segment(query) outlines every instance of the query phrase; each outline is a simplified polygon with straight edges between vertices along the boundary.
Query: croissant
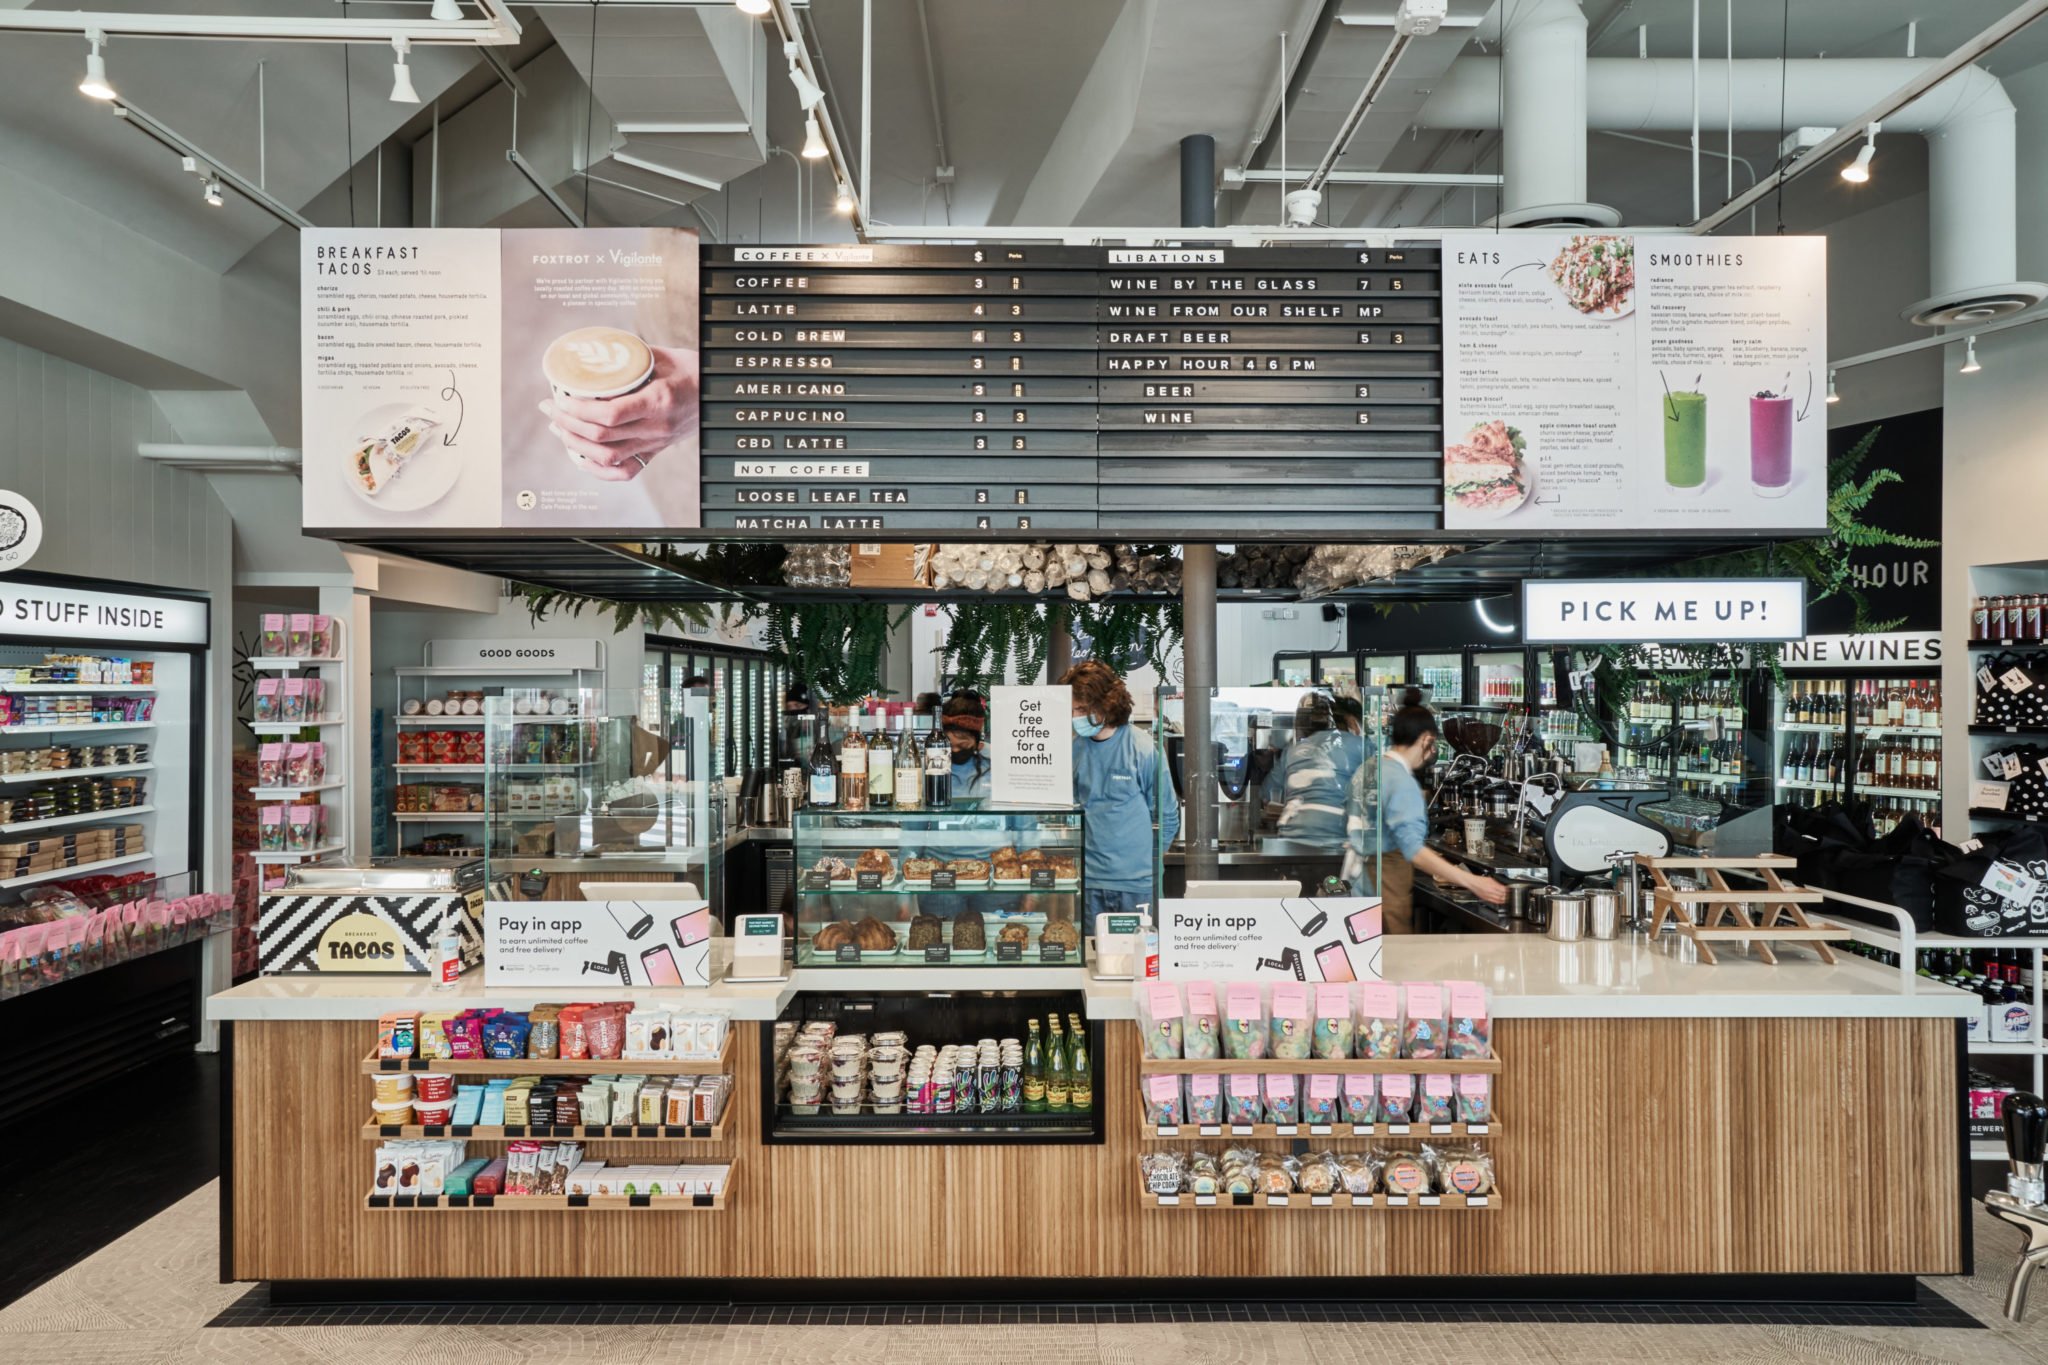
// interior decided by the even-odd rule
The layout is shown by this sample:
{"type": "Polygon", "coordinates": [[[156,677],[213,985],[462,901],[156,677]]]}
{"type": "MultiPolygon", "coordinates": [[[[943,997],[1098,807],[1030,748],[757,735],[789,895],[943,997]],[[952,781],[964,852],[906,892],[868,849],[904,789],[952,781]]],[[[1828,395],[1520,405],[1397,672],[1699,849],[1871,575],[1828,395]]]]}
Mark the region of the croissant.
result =
{"type": "Polygon", "coordinates": [[[853,943],[855,938],[853,925],[843,921],[835,921],[824,925],[813,937],[813,948],[822,952],[830,952],[853,943]]]}
{"type": "Polygon", "coordinates": [[[887,951],[897,948],[897,939],[892,928],[871,915],[862,919],[853,929],[855,940],[863,951],[887,951]]]}

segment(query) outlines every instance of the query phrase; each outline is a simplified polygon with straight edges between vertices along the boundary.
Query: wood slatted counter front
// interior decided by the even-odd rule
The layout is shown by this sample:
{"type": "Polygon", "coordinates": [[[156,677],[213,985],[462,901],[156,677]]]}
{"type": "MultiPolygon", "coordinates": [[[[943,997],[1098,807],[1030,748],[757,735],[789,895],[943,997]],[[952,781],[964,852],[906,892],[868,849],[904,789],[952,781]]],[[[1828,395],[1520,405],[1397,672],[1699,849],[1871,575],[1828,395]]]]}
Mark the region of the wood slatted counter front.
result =
{"type": "MultiPolygon", "coordinates": [[[[919,1282],[906,1293],[944,1292],[928,1281],[1113,1280],[1187,1283],[1191,1279],[1459,1276],[1904,1276],[1965,1271],[1966,1180],[1958,1105],[1961,1002],[1911,988],[1867,961],[1757,963],[1730,951],[1715,968],[1677,960],[1665,946],[1437,937],[1387,942],[1388,978],[1494,981],[1494,1131],[1475,1137],[1494,1158],[1499,1194],[1482,1206],[1291,1195],[1286,1205],[1165,1204],[1144,1192],[1138,1158],[1163,1146],[1140,1101],[1141,1056],[1127,986],[1087,986],[1090,1010],[1106,1022],[1096,1093],[1106,1115],[1103,1143],[764,1144],[761,1095],[766,1024],[735,1022],[729,1065],[737,1089],[721,1127],[708,1141],[584,1138],[592,1159],[733,1164],[733,1182],[714,1208],[523,1207],[519,1218],[490,1217],[512,1201],[459,1218],[398,1216],[443,1209],[371,1209],[365,1056],[374,1045],[376,1001],[336,1004],[353,1017],[318,1018],[261,980],[214,999],[215,1017],[230,1020],[232,1077],[223,1274],[230,1279],[284,1281],[718,1280],[919,1282]],[[1181,1210],[1239,1211],[1235,1218],[1174,1218],[1181,1210]]],[[[1317,1150],[1325,1135],[1231,1134],[1181,1128],[1178,1147],[1317,1150]]],[[[1339,1149],[1412,1148],[1442,1135],[1351,1134],[1339,1123],[1339,1149]]],[[[756,1020],[772,1018],[789,997],[751,1000],[756,1020]]],[[[485,1003],[465,992],[433,1001],[443,1009],[485,1003]]],[[[875,988],[910,987],[900,970],[875,988]]]]}

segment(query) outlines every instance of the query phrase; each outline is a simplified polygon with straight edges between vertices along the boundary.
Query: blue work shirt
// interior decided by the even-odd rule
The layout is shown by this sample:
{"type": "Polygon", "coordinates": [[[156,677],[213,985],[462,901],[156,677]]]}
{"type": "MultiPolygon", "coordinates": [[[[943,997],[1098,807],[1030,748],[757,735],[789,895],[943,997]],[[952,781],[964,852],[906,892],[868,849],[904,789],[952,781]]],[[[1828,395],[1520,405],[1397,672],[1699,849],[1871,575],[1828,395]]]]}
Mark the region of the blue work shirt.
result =
{"type": "MultiPolygon", "coordinates": [[[[1128,891],[1150,896],[1154,888],[1154,852],[1153,808],[1158,797],[1158,775],[1154,744],[1149,736],[1126,723],[1106,738],[1075,738],[1073,752],[1074,793],[1085,814],[1084,886],[1090,891],[1128,891]]],[[[1164,841],[1170,842],[1178,830],[1177,804],[1169,800],[1160,803],[1159,822],[1164,841]]]]}
{"type": "Polygon", "coordinates": [[[1365,792],[1361,774],[1356,782],[1348,821],[1353,851],[1368,857],[1384,851],[1398,851],[1411,863],[1424,847],[1428,829],[1427,806],[1420,786],[1410,769],[1396,757],[1383,756],[1380,761],[1378,792],[1365,792]],[[1375,833],[1376,821],[1382,832],[1375,833]],[[1376,796],[1378,811],[1372,807],[1376,796]]]}
{"type": "Polygon", "coordinates": [[[1263,799],[1282,806],[1276,829],[1282,837],[1337,846],[1343,843],[1346,832],[1346,807],[1354,777],[1363,761],[1364,745],[1360,736],[1330,728],[1288,745],[1266,782],[1263,799]]]}

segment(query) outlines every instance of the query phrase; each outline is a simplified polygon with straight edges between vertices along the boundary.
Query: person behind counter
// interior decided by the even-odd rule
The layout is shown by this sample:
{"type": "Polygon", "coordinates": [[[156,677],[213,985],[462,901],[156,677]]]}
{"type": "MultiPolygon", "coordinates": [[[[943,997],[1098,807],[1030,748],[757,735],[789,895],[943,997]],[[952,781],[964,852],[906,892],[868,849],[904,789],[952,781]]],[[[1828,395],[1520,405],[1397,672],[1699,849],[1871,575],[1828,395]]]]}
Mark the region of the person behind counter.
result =
{"type": "Polygon", "coordinates": [[[1294,740],[1282,752],[1262,791],[1265,804],[1277,808],[1275,831],[1282,837],[1337,849],[1345,843],[1347,802],[1354,775],[1363,761],[1364,745],[1360,736],[1341,725],[1341,714],[1327,695],[1312,692],[1301,700],[1294,717],[1294,740]]]}
{"type": "Polygon", "coordinates": [[[1108,665],[1092,660],[1069,669],[1059,682],[1073,689],[1073,771],[1075,798],[1084,811],[1084,933],[1093,936],[1099,914],[1127,912],[1154,900],[1154,804],[1159,803],[1159,833],[1169,844],[1178,830],[1178,805],[1170,799],[1158,803],[1158,775],[1152,738],[1131,727],[1132,700],[1125,682],[1108,665]]]}
{"type": "MultiPolygon", "coordinates": [[[[1427,805],[1414,774],[1433,760],[1438,738],[1437,721],[1428,707],[1407,704],[1390,718],[1386,747],[1380,766],[1380,789],[1377,794],[1384,834],[1379,837],[1382,920],[1385,933],[1414,933],[1413,882],[1417,870],[1445,883],[1461,886],[1493,906],[1505,903],[1507,888],[1496,879],[1471,872],[1427,848],[1427,805]]],[[[1369,812],[1362,796],[1363,768],[1354,783],[1349,819],[1352,849],[1362,857],[1369,857],[1373,841],[1369,812]]]]}
{"type": "Polygon", "coordinates": [[[987,709],[983,698],[977,693],[964,690],[954,692],[938,710],[939,724],[952,753],[952,778],[951,795],[954,800],[985,800],[989,798],[991,764],[984,751],[987,709]]]}

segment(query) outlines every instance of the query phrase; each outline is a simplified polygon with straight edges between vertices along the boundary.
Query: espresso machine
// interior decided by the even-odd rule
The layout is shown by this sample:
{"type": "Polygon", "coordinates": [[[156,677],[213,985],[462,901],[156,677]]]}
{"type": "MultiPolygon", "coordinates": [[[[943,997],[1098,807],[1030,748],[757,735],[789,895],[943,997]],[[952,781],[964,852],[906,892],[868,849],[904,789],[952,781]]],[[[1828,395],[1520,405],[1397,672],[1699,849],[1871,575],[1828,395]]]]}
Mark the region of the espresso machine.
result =
{"type": "Polygon", "coordinates": [[[2048,1187],[2044,1187],[2044,1146],[2048,1146],[2048,1103],[2033,1093],[2017,1092],[2006,1097],[2002,1117],[2009,1164],[2006,1190],[1990,1190],[1985,1197],[1987,1211],[2023,1231],[2027,1240],[2009,1285],[2005,1314],[2015,1323],[2024,1319],[2026,1296],[2034,1272],[2048,1257],[2048,1187]]]}

